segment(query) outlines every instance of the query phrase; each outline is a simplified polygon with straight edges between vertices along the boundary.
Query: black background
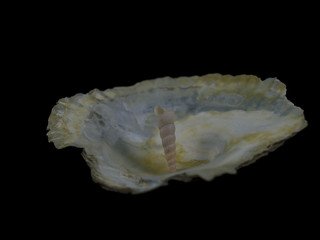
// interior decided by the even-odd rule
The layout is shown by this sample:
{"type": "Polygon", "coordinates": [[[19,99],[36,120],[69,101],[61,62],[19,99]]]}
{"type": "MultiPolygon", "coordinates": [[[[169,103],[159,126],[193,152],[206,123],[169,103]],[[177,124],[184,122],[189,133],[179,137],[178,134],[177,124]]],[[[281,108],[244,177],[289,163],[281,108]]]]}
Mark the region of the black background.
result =
{"type": "Polygon", "coordinates": [[[57,151],[52,144],[48,144],[45,134],[46,120],[57,100],[63,97],[70,97],[79,92],[86,93],[95,88],[103,90],[117,86],[127,86],[143,80],[166,76],[176,77],[181,76],[203,75],[208,73],[237,74],[254,74],[264,79],[268,77],[277,77],[287,85],[287,98],[305,110],[306,119],[310,122],[311,106],[307,104],[308,92],[311,87],[304,84],[312,84],[300,70],[301,59],[288,51],[279,52],[271,49],[256,52],[247,50],[237,51],[227,46],[223,50],[215,47],[202,49],[192,52],[188,49],[175,52],[165,51],[161,49],[146,51],[135,48],[132,52],[125,47],[113,55],[106,54],[105,59],[64,46],[53,53],[53,60],[48,62],[47,71],[43,72],[43,78],[51,83],[47,88],[45,99],[46,104],[43,109],[43,121],[41,129],[45,150],[42,156],[46,163],[43,170],[44,178],[39,190],[50,187],[50,191],[46,191],[45,198],[54,199],[54,203],[71,209],[80,206],[82,210],[86,205],[98,206],[109,212],[133,211],[138,214],[141,210],[147,212],[151,211],[161,215],[168,211],[183,213],[187,207],[194,212],[208,211],[213,213],[217,211],[212,205],[217,205],[228,209],[227,211],[244,208],[253,211],[268,213],[269,209],[275,207],[285,215],[294,215],[306,211],[305,207],[298,207],[302,198],[311,198],[314,190],[309,188],[312,180],[306,173],[313,164],[314,157],[309,154],[311,131],[309,127],[287,142],[281,148],[247,167],[240,169],[237,175],[227,175],[219,177],[211,182],[196,180],[189,183],[170,182],[169,186],[162,187],[149,193],[135,196],[116,193],[104,190],[92,181],[89,168],[80,155],[81,150],[72,147],[57,151]],[[103,204],[112,205],[111,209],[103,204]]]}
{"type": "Polygon", "coordinates": [[[241,14],[228,22],[222,18],[204,20],[209,26],[182,18],[176,22],[164,25],[160,17],[157,21],[149,23],[148,17],[134,23],[129,19],[105,19],[103,24],[99,26],[100,16],[90,21],[63,17],[52,14],[42,22],[43,16],[26,23],[20,22],[21,32],[17,37],[18,61],[24,65],[13,73],[25,76],[18,87],[31,89],[27,102],[34,104],[29,114],[36,125],[31,131],[36,140],[27,139],[26,144],[32,145],[25,154],[30,154],[30,161],[24,163],[28,168],[28,177],[19,182],[20,206],[26,212],[25,216],[34,215],[44,228],[48,220],[57,219],[57,229],[62,222],[67,229],[74,220],[87,224],[91,222],[108,226],[109,233],[114,231],[113,226],[126,226],[121,229],[130,229],[133,223],[139,225],[133,231],[143,232],[145,228],[164,233],[170,228],[177,232],[181,231],[174,224],[182,224],[185,232],[196,225],[205,232],[220,225],[239,224],[258,227],[261,219],[273,219],[264,229],[264,233],[280,229],[284,232],[297,230],[304,219],[308,219],[315,214],[316,189],[317,175],[313,173],[318,157],[314,153],[316,146],[314,139],[316,121],[314,108],[318,79],[313,73],[317,66],[315,58],[318,51],[315,44],[315,28],[295,17],[278,21],[279,15],[267,15],[275,21],[254,21],[260,12],[244,21],[241,14]],[[188,183],[170,181],[169,185],[141,195],[121,194],[104,190],[92,181],[89,168],[81,156],[81,149],[70,147],[59,150],[47,141],[46,130],[48,118],[52,108],[60,98],[70,97],[78,93],[86,93],[95,88],[103,90],[117,86],[128,86],[143,80],[167,76],[171,77],[201,75],[209,73],[236,74],[253,74],[261,78],[276,77],[287,85],[287,99],[304,110],[309,126],[278,149],[249,166],[240,169],[236,175],[224,175],[209,182],[198,179],[188,183]],[[159,218],[169,219],[159,225],[159,218]],[[19,37],[25,40],[20,42],[19,37]]]}

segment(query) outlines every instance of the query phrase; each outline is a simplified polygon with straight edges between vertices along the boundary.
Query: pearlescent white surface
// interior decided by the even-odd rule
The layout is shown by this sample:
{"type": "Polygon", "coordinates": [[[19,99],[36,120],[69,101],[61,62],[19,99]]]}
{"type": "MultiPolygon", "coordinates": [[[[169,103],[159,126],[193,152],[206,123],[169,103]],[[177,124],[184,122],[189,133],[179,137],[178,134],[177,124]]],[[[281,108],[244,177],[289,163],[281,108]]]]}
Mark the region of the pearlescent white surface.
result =
{"type": "Polygon", "coordinates": [[[263,81],[254,76],[248,75],[235,76],[215,74],[210,74],[200,77],[182,77],[174,79],[167,77],[142,82],[130,87],[118,87],[104,91],[94,90],[87,94],[78,94],[73,97],[61,99],[53,109],[49,118],[48,133],[49,141],[53,142],[57,148],[76,146],[84,149],[83,155],[91,169],[93,179],[107,189],[121,192],[140,193],[145,192],[166,184],[171,178],[186,181],[198,176],[206,180],[211,180],[215,177],[225,173],[235,173],[239,167],[250,163],[278,147],[286,140],[307,126],[302,110],[286,99],[285,94],[286,90],[285,85],[278,80],[270,78],[263,81]],[[157,105],[174,111],[176,116],[176,172],[170,173],[164,155],[156,117],[152,109],[157,105]]]}

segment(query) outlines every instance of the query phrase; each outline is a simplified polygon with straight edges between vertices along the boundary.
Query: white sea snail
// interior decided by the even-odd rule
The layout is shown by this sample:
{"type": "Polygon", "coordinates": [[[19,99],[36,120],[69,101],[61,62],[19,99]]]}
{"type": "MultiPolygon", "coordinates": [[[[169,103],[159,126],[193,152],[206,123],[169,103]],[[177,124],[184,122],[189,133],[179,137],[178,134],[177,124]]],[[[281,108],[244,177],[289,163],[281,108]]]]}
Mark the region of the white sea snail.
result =
{"type": "Polygon", "coordinates": [[[175,131],[175,127],[174,123],[175,115],[173,111],[169,110],[167,110],[159,106],[155,106],[154,108],[154,112],[155,114],[158,118],[158,127],[160,132],[160,136],[162,141],[162,144],[170,172],[175,172],[176,170],[176,147],[175,140],[176,142],[175,131]]]}

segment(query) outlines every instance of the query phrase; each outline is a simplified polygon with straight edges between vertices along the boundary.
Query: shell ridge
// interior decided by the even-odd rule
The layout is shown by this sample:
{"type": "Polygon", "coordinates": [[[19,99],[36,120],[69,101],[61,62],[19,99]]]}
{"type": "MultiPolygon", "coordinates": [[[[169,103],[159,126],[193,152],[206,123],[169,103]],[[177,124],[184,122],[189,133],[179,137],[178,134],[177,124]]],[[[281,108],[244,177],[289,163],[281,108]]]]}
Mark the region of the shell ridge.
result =
{"type": "Polygon", "coordinates": [[[48,132],[47,134],[49,142],[53,142],[56,148],[60,149],[68,146],[83,147],[84,141],[79,141],[82,135],[82,131],[87,121],[87,118],[90,114],[93,107],[89,106],[95,102],[95,97],[92,95],[96,93],[100,90],[93,90],[88,95],[82,94],[77,94],[69,98],[64,98],[58,101],[52,110],[48,120],[48,124],[47,128],[48,132]]]}

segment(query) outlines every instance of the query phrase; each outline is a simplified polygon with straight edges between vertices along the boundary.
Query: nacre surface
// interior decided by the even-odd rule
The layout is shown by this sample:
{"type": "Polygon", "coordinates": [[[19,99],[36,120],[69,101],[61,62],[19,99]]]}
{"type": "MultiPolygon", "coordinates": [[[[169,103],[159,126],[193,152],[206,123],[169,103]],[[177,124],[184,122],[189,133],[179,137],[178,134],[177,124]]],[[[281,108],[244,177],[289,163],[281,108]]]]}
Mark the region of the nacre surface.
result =
{"type": "Polygon", "coordinates": [[[183,77],[173,78],[167,77],[143,81],[129,87],[117,87],[103,91],[95,89],[87,94],[78,94],[72,97],[60,99],[49,117],[48,131],[48,138],[58,149],[70,146],[83,148],[83,156],[91,169],[93,180],[109,190],[126,193],[143,193],[167,184],[170,179],[187,181],[197,176],[208,181],[220,175],[227,173],[236,173],[237,169],[250,163],[276,149],[285,141],[307,126],[302,109],[297,107],[286,98],[286,86],[276,78],[269,78],[263,81],[256,76],[248,75],[235,76],[216,74],[209,74],[204,76],[183,77]],[[164,154],[154,109],[158,105],[175,112],[176,155],[176,172],[170,173],[164,154]]]}

